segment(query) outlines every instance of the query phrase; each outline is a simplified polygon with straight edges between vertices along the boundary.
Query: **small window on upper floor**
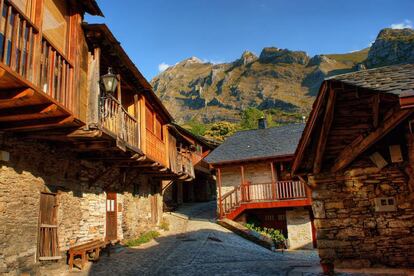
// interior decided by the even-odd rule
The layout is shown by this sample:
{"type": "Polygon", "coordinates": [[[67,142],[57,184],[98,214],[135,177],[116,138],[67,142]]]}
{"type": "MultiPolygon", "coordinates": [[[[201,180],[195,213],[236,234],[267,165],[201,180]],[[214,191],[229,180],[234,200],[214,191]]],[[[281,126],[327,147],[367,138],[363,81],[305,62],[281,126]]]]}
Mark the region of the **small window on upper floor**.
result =
{"type": "Polygon", "coordinates": [[[66,0],[44,0],[43,20],[43,24],[42,29],[45,36],[53,45],[58,48],[57,50],[64,54],[68,53],[67,52],[67,48],[69,28],[68,29],[69,24],[68,21],[69,8],[66,0]]]}
{"type": "Polygon", "coordinates": [[[157,117],[156,116],[155,127],[155,135],[161,140],[163,139],[162,126],[162,124],[159,118],[157,117]]]}
{"type": "Polygon", "coordinates": [[[36,0],[11,0],[12,3],[25,15],[29,18],[33,20],[32,16],[33,14],[33,8],[35,1],[36,0]]]}

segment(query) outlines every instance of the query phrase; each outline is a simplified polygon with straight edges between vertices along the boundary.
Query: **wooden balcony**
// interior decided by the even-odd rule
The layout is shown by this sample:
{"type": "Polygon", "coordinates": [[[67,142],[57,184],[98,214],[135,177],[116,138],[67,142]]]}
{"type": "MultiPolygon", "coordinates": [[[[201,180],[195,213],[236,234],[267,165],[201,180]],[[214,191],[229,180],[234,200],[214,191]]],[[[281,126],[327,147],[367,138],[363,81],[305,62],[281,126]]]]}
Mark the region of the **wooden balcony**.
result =
{"type": "Polygon", "coordinates": [[[299,181],[276,181],[278,182],[264,183],[245,183],[242,185],[236,187],[231,191],[222,196],[219,200],[220,213],[220,217],[226,217],[230,219],[233,219],[247,209],[270,208],[301,206],[307,206],[311,205],[311,201],[308,189],[304,183],[299,181]]]}
{"type": "Polygon", "coordinates": [[[162,140],[155,135],[150,130],[146,129],[146,150],[145,154],[151,159],[157,162],[166,167],[169,167],[166,161],[167,160],[166,155],[166,145],[163,140],[162,140]]]}
{"type": "Polygon", "coordinates": [[[128,147],[138,152],[139,152],[140,142],[140,129],[138,121],[124,109],[117,99],[110,95],[106,95],[100,102],[99,115],[99,128],[117,140],[117,144],[122,148],[128,147]]]}
{"type": "Polygon", "coordinates": [[[0,9],[5,24],[0,27],[0,130],[26,130],[65,125],[76,125],[72,112],[75,106],[75,100],[72,93],[73,73],[73,66],[64,55],[57,50],[45,37],[41,37],[38,27],[8,0],[0,0],[0,9]]]}
{"type": "Polygon", "coordinates": [[[174,160],[170,160],[172,164],[170,164],[171,170],[172,171],[178,175],[183,179],[187,180],[191,180],[195,178],[195,174],[194,167],[192,161],[191,153],[177,151],[176,155],[174,160]]]}

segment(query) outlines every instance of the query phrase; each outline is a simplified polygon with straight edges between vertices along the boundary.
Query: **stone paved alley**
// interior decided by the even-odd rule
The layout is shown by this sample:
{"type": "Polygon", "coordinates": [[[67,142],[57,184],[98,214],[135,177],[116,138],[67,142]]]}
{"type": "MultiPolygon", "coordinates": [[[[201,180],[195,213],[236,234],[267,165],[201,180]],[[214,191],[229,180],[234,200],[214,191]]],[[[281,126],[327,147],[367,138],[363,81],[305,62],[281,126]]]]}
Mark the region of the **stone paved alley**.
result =
{"type": "MultiPolygon", "coordinates": [[[[211,202],[184,206],[179,212],[168,215],[171,222],[172,231],[167,232],[152,242],[133,248],[123,248],[109,257],[104,254],[98,263],[90,263],[86,270],[81,272],[75,270],[71,273],[67,272],[58,273],[54,271],[53,275],[154,275],[267,275],[320,275],[319,265],[319,259],[316,251],[272,252],[238,236],[214,222],[215,212],[215,202],[211,202]]],[[[368,275],[366,274],[347,274],[342,275],[368,275]]],[[[49,276],[51,272],[44,272],[49,276]]]]}

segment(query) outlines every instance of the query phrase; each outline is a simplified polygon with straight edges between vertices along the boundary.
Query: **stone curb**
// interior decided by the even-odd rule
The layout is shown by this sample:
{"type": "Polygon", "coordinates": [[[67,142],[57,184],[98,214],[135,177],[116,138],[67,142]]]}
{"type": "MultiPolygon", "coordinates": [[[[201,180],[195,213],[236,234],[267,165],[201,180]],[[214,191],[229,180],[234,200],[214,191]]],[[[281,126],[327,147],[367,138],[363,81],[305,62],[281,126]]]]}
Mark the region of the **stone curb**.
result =
{"type": "Polygon", "coordinates": [[[276,251],[275,250],[274,242],[270,238],[253,231],[238,223],[228,219],[219,219],[221,220],[217,220],[217,224],[218,224],[237,234],[242,237],[255,243],[272,251],[276,251]]]}

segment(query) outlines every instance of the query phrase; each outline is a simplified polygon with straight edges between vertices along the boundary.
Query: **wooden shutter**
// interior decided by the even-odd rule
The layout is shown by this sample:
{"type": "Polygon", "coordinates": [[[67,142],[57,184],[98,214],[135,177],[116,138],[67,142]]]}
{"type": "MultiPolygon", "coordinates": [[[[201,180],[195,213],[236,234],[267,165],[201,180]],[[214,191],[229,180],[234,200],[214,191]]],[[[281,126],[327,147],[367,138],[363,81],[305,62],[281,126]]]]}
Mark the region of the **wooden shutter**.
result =
{"type": "Polygon", "coordinates": [[[156,116],[155,127],[155,131],[156,137],[157,137],[161,140],[163,139],[162,128],[162,124],[159,118],[157,117],[156,116]]]}
{"type": "Polygon", "coordinates": [[[153,134],[154,132],[154,128],[153,113],[150,107],[148,106],[146,106],[146,128],[152,132],[153,134]]]}

